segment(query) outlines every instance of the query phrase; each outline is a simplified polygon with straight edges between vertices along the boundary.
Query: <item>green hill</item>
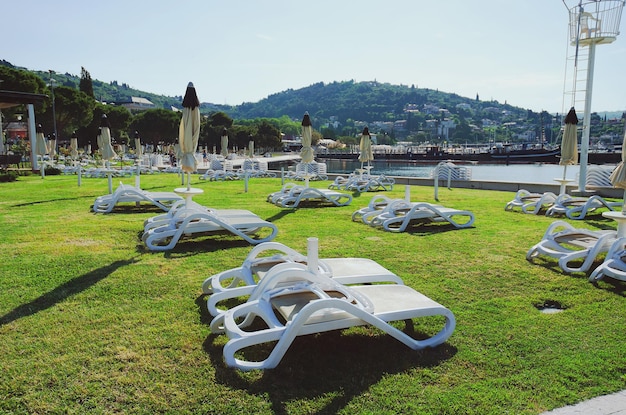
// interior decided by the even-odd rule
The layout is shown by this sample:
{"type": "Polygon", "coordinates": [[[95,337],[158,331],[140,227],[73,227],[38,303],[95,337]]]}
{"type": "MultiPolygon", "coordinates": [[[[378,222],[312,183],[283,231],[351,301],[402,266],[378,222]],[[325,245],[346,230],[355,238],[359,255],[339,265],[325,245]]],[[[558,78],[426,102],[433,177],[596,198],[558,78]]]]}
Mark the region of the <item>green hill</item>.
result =
{"type": "MultiPolygon", "coordinates": [[[[495,138],[499,141],[537,141],[543,136],[549,141],[556,141],[561,121],[559,114],[538,113],[512,105],[495,101],[482,101],[478,96],[470,98],[451,93],[411,86],[372,82],[342,81],[344,82],[318,83],[297,90],[291,89],[273,94],[255,103],[245,103],[235,106],[201,103],[201,112],[206,115],[220,111],[237,120],[289,117],[294,120],[300,120],[305,112],[309,112],[316,129],[323,130],[325,136],[356,134],[366,124],[375,132],[387,134],[397,139],[412,136],[424,141],[436,138],[459,143],[484,141],[495,138]]],[[[148,99],[159,108],[180,108],[182,96],[171,97],[133,89],[126,84],[115,81],[107,83],[92,79],[95,98],[104,102],[128,101],[130,97],[140,97],[148,99]]],[[[623,132],[623,119],[617,122],[621,117],[619,112],[592,115],[592,136],[598,137],[608,135],[619,140],[623,132]]],[[[80,77],[69,73],[54,73],[57,84],[78,88],[80,77]]],[[[31,71],[48,83],[51,76],[48,72],[31,71]]],[[[12,65],[4,60],[0,64],[12,65]]]]}

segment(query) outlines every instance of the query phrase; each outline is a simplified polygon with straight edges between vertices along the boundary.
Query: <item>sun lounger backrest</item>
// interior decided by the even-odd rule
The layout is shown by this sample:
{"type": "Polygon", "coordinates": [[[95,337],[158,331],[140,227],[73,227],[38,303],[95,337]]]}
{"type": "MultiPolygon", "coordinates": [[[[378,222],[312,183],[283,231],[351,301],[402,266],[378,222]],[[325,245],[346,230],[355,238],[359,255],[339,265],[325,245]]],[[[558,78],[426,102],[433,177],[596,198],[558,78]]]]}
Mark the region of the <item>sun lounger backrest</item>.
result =
{"type": "Polygon", "coordinates": [[[213,170],[224,170],[222,163],[218,160],[216,159],[212,159],[210,162],[210,168],[213,170]]]}

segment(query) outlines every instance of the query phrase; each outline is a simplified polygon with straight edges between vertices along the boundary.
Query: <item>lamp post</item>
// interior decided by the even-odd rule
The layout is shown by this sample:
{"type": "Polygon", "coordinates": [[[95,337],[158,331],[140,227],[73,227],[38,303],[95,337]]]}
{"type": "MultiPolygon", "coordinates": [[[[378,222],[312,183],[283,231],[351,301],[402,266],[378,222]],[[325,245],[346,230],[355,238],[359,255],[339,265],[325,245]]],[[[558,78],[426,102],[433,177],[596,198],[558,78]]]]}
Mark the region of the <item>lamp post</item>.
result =
{"type": "Polygon", "coordinates": [[[0,149],[3,154],[7,154],[8,150],[8,145],[7,140],[5,137],[2,126],[2,121],[3,115],[1,111],[0,112],[0,149]]]}
{"type": "MultiPolygon", "coordinates": [[[[58,138],[57,129],[56,118],[55,107],[54,86],[54,82],[57,82],[56,81],[52,76],[54,72],[53,70],[49,70],[50,78],[51,97],[52,101],[53,121],[53,128],[54,136],[56,139],[55,143],[58,142],[59,136],[58,138]]],[[[55,154],[56,152],[56,147],[54,150],[55,154]]]]}
{"type": "Polygon", "coordinates": [[[575,107],[577,102],[581,104],[580,95],[584,95],[584,110],[582,135],[580,145],[580,156],[579,187],[577,191],[582,194],[586,193],[586,183],[591,122],[590,120],[596,48],[596,45],[609,44],[615,41],[619,33],[622,10],[626,2],[625,0],[562,0],[569,13],[569,44],[574,47],[574,54],[568,58],[573,64],[571,79],[572,90],[564,92],[571,95],[571,107],[575,107]],[[577,85],[585,85],[584,90],[577,91],[577,85]]]}

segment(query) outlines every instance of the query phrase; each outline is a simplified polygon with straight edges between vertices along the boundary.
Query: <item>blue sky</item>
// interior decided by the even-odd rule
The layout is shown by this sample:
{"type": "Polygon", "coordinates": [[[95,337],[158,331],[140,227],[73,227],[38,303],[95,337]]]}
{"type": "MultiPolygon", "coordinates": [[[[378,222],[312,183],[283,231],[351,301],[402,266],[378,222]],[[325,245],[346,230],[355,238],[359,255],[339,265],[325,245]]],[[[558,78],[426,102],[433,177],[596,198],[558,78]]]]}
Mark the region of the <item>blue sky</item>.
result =
{"type": "MultiPolygon", "coordinates": [[[[1,7],[3,19],[0,29],[2,58],[15,65],[37,70],[52,70],[78,75],[84,66],[95,80],[124,82],[137,89],[170,96],[183,95],[188,81],[194,82],[201,101],[232,105],[256,101],[287,89],[298,89],[319,82],[348,81],[375,81],[436,89],[472,98],[478,94],[482,100],[492,99],[537,111],[561,112],[570,106],[563,98],[567,43],[568,11],[561,0],[430,0],[320,0],[308,2],[293,0],[183,0],[178,2],[158,0],[111,0],[96,2],[80,0],[25,0],[4,2],[1,7]]],[[[598,46],[596,52],[592,111],[626,111],[626,33],[611,44],[598,46]]]]}

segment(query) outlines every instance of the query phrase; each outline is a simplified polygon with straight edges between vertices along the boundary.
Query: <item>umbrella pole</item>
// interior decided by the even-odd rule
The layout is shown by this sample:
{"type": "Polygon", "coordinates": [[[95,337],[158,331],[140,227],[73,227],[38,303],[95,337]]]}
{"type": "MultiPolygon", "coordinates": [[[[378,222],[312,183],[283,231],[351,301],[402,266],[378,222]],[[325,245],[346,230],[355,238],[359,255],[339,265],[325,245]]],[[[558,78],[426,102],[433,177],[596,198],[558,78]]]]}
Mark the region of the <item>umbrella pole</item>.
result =
{"type": "Polygon", "coordinates": [[[107,173],[108,184],[109,194],[111,194],[113,193],[112,188],[112,174],[110,168],[110,162],[107,160],[105,164],[107,173]]]}
{"type": "Polygon", "coordinates": [[[44,159],[42,155],[41,160],[41,166],[40,170],[42,179],[46,178],[45,177],[45,168],[44,159]]]}
{"type": "Polygon", "coordinates": [[[559,195],[567,193],[566,192],[566,177],[567,165],[568,164],[564,165],[563,174],[563,179],[561,182],[559,193],[559,195]]]}
{"type": "Polygon", "coordinates": [[[190,190],[190,172],[187,172],[187,190],[190,190]]]}
{"type": "Polygon", "coordinates": [[[311,237],[307,239],[307,263],[309,271],[315,274],[319,274],[318,263],[318,238],[311,237]]]}
{"type": "Polygon", "coordinates": [[[439,201],[438,196],[439,173],[440,165],[439,163],[435,168],[434,171],[434,197],[435,201],[439,201]]]}
{"type": "Polygon", "coordinates": [[[626,189],[624,190],[623,203],[622,210],[622,214],[626,214],[626,189]]]}
{"type": "Polygon", "coordinates": [[[140,164],[141,164],[139,159],[137,159],[137,164],[135,182],[135,187],[138,189],[140,189],[140,164]]]}

